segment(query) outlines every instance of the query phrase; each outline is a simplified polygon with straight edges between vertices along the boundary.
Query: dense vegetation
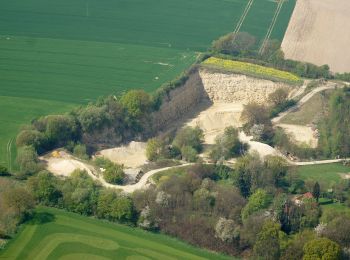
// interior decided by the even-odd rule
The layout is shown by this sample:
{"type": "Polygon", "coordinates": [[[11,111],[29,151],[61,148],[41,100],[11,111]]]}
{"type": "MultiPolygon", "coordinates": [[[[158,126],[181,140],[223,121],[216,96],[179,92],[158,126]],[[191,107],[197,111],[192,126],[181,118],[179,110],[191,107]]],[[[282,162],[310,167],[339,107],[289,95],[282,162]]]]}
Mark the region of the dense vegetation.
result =
{"type": "Polygon", "coordinates": [[[349,180],[344,180],[330,188],[317,183],[301,179],[294,168],[290,168],[281,157],[269,156],[263,161],[255,154],[239,157],[234,169],[221,165],[196,165],[172,170],[171,174],[166,173],[158,175],[156,184],[145,190],[140,190],[131,195],[127,195],[114,190],[104,188],[90,178],[85,172],[77,171],[65,179],[58,178],[46,171],[42,171],[29,178],[26,183],[16,182],[8,177],[0,179],[1,206],[0,217],[1,237],[7,238],[13,235],[18,224],[34,217],[33,208],[36,204],[60,208],[81,214],[139,227],[150,231],[168,234],[184,240],[194,245],[237,256],[268,259],[320,259],[328,254],[334,255],[334,259],[344,259],[348,257],[346,248],[349,240],[349,232],[342,232],[350,228],[349,215],[340,211],[323,211],[323,200],[337,201],[346,207],[349,203],[350,185],[349,180]],[[308,258],[317,253],[319,258],[308,258]],[[303,195],[309,191],[313,197],[303,195]]]}

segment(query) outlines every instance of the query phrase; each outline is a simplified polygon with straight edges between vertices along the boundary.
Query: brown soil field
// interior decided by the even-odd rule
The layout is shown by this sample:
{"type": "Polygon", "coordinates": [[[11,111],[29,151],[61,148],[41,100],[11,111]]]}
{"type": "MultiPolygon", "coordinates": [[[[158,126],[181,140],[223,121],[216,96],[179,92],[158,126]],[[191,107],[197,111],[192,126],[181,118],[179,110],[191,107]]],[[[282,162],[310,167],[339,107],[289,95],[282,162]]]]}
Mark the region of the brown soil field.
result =
{"type": "Polygon", "coordinates": [[[301,61],[310,62],[319,65],[328,64],[332,72],[350,72],[350,17],[349,13],[350,9],[350,0],[298,0],[284,38],[282,43],[282,47],[286,58],[301,61]]]}

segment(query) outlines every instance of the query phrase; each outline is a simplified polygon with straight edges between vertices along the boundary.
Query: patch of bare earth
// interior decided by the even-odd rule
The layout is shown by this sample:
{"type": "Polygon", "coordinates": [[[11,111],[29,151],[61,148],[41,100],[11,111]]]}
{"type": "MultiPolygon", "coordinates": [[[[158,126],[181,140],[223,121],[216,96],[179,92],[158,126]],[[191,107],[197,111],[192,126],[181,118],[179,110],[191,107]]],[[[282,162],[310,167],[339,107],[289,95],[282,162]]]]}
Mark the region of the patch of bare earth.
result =
{"type": "Polygon", "coordinates": [[[276,126],[278,126],[284,129],[287,134],[291,136],[291,138],[295,140],[296,143],[301,144],[305,144],[309,146],[309,147],[316,148],[318,143],[317,131],[316,131],[309,126],[296,125],[286,124],[279,124],[276,126]]]}
{"type": "Polygon", "coordinates": [[[350,35],[349,30],[350,18],[349,14],[350,6],[350,0],[298,0],[282,43],[282,47],[286,58],[308,62],[320,65],[328,64],[333,72],[350,72],[350,35]]]}
{"type": "Polygon", "coordinates": [[[132,141],[127,145],[119,147],[109,149],[101,150],[98,154],[97,156],[102,156],[116,163],[121,164],[128,168],[137,168],[145,164],[147,160],[145,152],[146,150],[146,143],[142,142],[138,142],[132,141]]]}

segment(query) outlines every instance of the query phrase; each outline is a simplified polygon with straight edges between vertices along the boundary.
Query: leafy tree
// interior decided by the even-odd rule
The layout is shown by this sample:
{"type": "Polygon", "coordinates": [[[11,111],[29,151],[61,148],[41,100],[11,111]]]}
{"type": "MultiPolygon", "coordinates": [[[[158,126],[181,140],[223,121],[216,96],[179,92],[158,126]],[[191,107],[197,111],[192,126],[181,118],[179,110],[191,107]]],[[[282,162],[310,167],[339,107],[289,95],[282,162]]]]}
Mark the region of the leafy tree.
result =
{"type": "Polygon", "coordinates": [[[84,160],[88,160],[89,158],[89,156],[87,154],[87,150],[85,145],[83,144],[78,144],[74,146],[73,151],[74,156],[78,157],[79,158],[84,160]]]}
{"type": "Polygon", "coordinates": [[[28,179],[28,185],[34,197],[38,202],[43,204],[44,205],[53,206],[57,205],[59,199],[62,195],[55,185],[56,184],[56,180],[55,178],[50,172],[46,171],[42,171],[37,174],[37,175],[32,177],[28,179]]]}
{"type": "Polygon", "coordinates": [[[280,225],[272,221],[268,220],[264,224],[260,233],[258,234],[256,242],[253,249],[254,250],[254,254],[259,258],[264,259],[271,259],[271,260],[275,259],[279,259],[280,255],[280,245],[279,241],[280,231],[280,225]]]}
{"type": "Polygon", "coordinates": [[[256,41],[255,37],[245,32],[241,32],[237,33],[230,33],[226,35],[221,37],[217,40],[213,42],[212,47],[213,50],[224,54],[238,55],[241,53],[245,53],[250,50],[252,50],[255,45],[256,41]]]}
{"type": "Polygon", "coordinates": [[[220,218],[215,226],[215,231],[216,237],[217,237],[224,242],[231,242],[239,237],[239,226],[235,224],[235,222],[234,221],[230,219],[220,218]]]}
{"type": "Polygon", "coordinates": [[[184,146],[189,146],[196,150],[198,152],[202,151],[203,135],[203,131],[198,127],[193,128],[191,127],[186,127],[181,129],[177,132],[177,133],[173,142],[173,145],[179,148],[180,149],[184,146]]]}
{"type": "Polygon", "coordinates": [[[32,196],[26,189],[19,187],[14,187],[14,188],[6,190],[2,196],[3,196],[5,205],[10,208],[13,208],[16,214],[16,217],[21,220],[26,216],[26,214],[30,213],[34,206],[35,205],[34,200],[32,196]]]}
{"type": "Polygon", "coordinates": [[[325,237],[326,237],[336,242],[340,245],[344,247],[348,247],[350,243],[350,220],[349,216],[344,213],[334,217],[333,218],[327,225],[323,233],[325,237]]]}
{"type": "Polygon", "coordinates": [[[282,187],[284,178],[287,174],[288,168],[288,164],[286,160],[283,158],[279,156],[271,156],[271,155],[265,157],[264,165],[265,167],[266,179],[270,179],[275,186],[276,187],[282,187]]]}
{"type": "Polygon", "coordinates": [[[320,193],[320,186],[318,182],[316,182],[313,188],[313,189],[312,193],[317,202],[319,201],[320,193]]]}
{"type": "Polygon", "coordinates": [[[189,146],[183,146],[181,149],[181,151],[182,159],[189,162],[196,162],[198,159],[198,153],[193,147],[189,146]]]}
{"type": "Polygon", "coordinates": [[[20,169],[20,173],[24,176],[32,174],[38,171],[39,169],[38,160],[38,156],[33,146],[24,146],[19,148],[18,148],[16,161],[19,165],[20,169]]]}
{"type": "Polygon", "coordinates": [[[79,213],[85,215],[91,215],[96,211],[96,207],[98,195],[98,184],[88,175],[86,171],[76,170],[58,187],[60,192],[62,193],[62,198],[59,202],[59,206],[71,211],[79,213]]]}
{"type": "Polygon", "coordinates": [[[129,115],[134,118],[140,118],[141,116],[150,112],[152,105],[151,99],[149,94],[142,90],[131,90],[126,93],[120,98],[120,102],[122,106],[126,109],[129,115]]]}
{"type": "Polygon", "coordinates": [[[272,201],[272,198],[265,190],[259,189],[257,190],[256,190],[254,194],[253,194],[249,197],[247,205],[243,208],[242,213],[242,219],[245,220],[249,217],[248,216],[263,209],[265,209],[269,206],[272,201]]]}
{"type": "Polygon", "coordinates": [[[81,125],[84,132],[90,133],[96,130],[97,129],[101,129],[107,119],[107,108],[104,106],[97,106],[91,104],[81,109],[77,112],[77,117],[81,125]]]}
{"type": "Polygon", "coordinates": [[[235,171],[234,180],[235,184],[239,189],[243,197],[247,197],[259,187],[261,186],[261,173],[263,165],[260,158],[258,154],[249,154],[237,159],[235,166],[235,171]]]}
{"type": "Polygon", "coordinates": [[[119,221],[124,222],[133,220],[134,214],[133,204],[131,199],[113,190],[107,189],[99,194],[97,205],[97,213],[98,217],[108,219],[112,221],[119,221]]]}
{"type": "Polygon", "coordinates": [[[63,145],[68,141],[77,139],[79,135],[79,128],[76,121],[73,116],[63,115],[50,115],[45,118],[46,124],[46,129],[45,134],[54,145],[59,145],[57,146],[63,145]]]}
{"type": "Polygon", "coordinates": [[[152,138],[147,141],[146,152],[146,156],[149,161],[155,161],[160,158],[162,154],[162,150],[164,149],[164,144],[160,139],[156,138],[152,138]]]}
{"type": "Polygon", "coordinates": [[[17,135],[16,142],[17,147],[27,146],[31,146],[35,147],[36,150],[42,151],[46,144],[46,139],[44,134],[36,130],[23,130],[17,135]]]}
{"type": "Polygon", "coordinates": [[[106,182],[114,184],[121,184],[123,181],[125,177],[125,174],[123,170],[123,167],[124,166],[112,163],[110,164],[109,164],[103,173],[103,176],[106,181],[106,182]]]}
{"type": "Polygon", "coordinates": [[[238,130],[232,127],[227,127],[229,128],[226,128],[223,134],[216,137],[214,146],[213,147],[210,153],[211,160],[218,161],[221,159],[229,159],[243,153],[246,148],[246,146],[241,143],[238,136],[238,130]]]}
{"type": "Polygon", "coordinates": [[[269,94],[268,99],[270,103],[272,103],[273,106],[279,106],[285,102],[287,100],[288,96],[288,91],[284,88],[279,88],[272,92],[273,93],[269,94]]]}
{"type": "Polygon", "coordinates": [[[336,260],[341,259],[341,250],[340,246],[336,243],[326,238],[317,238],[306,243],[304,247],[304,255],[303,259],[306,260],[336,260]]]}
{"type": "Polygon", "coordinates": [[[0,166],[0,176],[5,176],[9,174],[9,171],[8,170],[5,166],[1,165],[0,166]]]}
{"type": "Polygon", "coordinates": [[[311,230],[305,230],[301,232],[296,234],[288,243],[286,248],[282,256],[281,257],[282,260],[299,260],[303,258],[303,249],[306,243],[312,240],[316,237],[315,233],[311,230]]]}

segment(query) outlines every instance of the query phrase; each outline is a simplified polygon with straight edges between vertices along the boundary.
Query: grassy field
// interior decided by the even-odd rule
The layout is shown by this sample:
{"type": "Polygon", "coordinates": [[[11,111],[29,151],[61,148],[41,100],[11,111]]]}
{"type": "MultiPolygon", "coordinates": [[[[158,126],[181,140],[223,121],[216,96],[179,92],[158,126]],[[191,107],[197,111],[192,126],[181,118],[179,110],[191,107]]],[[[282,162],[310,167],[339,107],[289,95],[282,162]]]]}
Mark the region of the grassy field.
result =
{"type": "Polygon", "coordinates": [[[323,119],[323,115],[324,111],[326,111],[331,93],[334,91],[329,90],[327,91],[323,91],[314,95],[313,97],[304,104],[297,110],[290,113],[283,117],[280,122],[286,124],[307,125],[313,123],[317,123],[323,119]]]}
{"type": "Polygon", "coordinates": [[[156,234],[125,226],[101,221],[55,209],[44,208],[38,210],[35,219],[32,223],[26,224],[17,235],[0,254],[0,259],[38,259],[42,260],[47,259],[159,259],[226,259],[230,258],[193,247],[164,235],[156,234]]]}
{"type": "Polygon", "coordinates": [[[318,181],[319,182],[330,187],[334,184],[338,183],[339,182],[343,179],[346,174],[350,174],[350,167],[344,165],[340,163],[333,163],[331,164],[312,165],[302,166],[298,167],[297,171],[300,178],[304,180],[318,181]]]}
{"type": "MultiPolygon", "coordinates": [[[[5,108],[0,117],[0,163],[8,163],[7,144],[16,134],[20,125],[41,114],[58,113],[65,111],[72,106],[94,100],[100,95],[117,94],[130,88],[141,88],[147,91],[152,91],[175,77],[195,60],[197,53],[207,50],[213,40],[224,34],[233,31],[241,16],[247,2],[246,0],[180,0],[176,1],[166,0],[150,0],[146,1],[134,0],[64,0],[58,1],[36,0],[2,0],[0,4],[0,100],[7,100],[0,105],[5,108]],[[45,101],[64,102],[49,104],[45,101]],[[6,124],[10,119],[11,125],[6,124]],[[23,98],[20,103],[18,98],[23,98]]],[[[258,37],[258,43],[262,40],[271,22],[277,4],[269,0],[255,0],[242,25],[241,31],[247,31],[258,37]]],[[[272,33],[273,38],[282,39],[296,0],[289,0],[285,3],[272,33]]]]}

